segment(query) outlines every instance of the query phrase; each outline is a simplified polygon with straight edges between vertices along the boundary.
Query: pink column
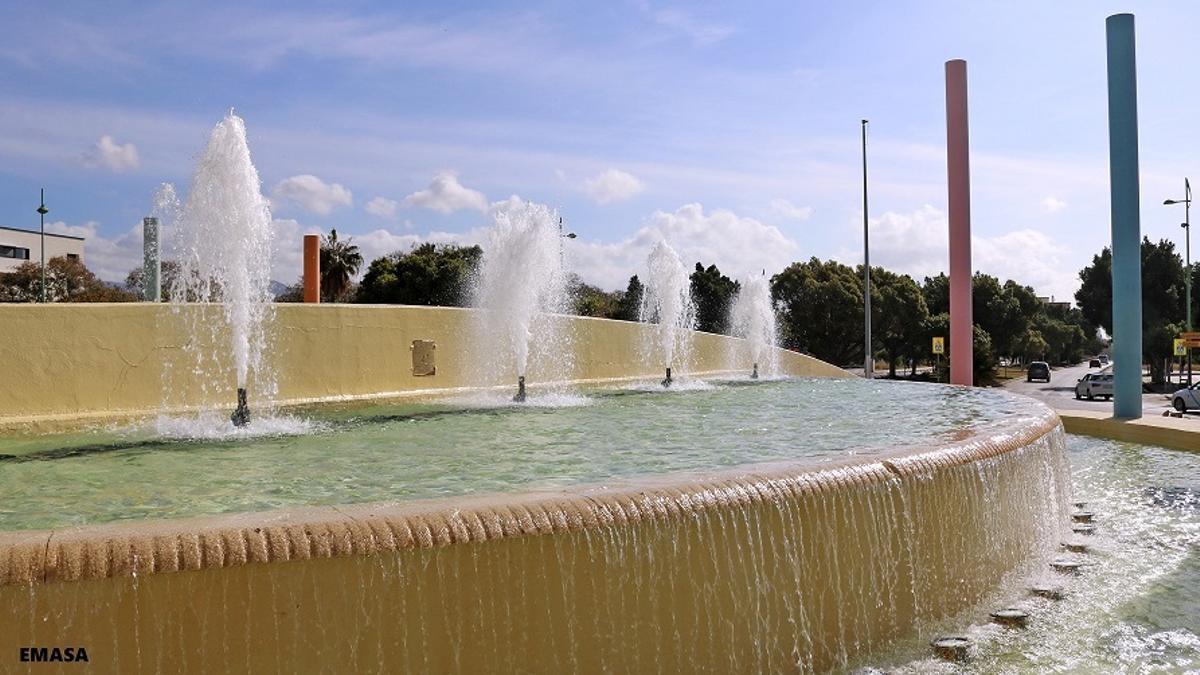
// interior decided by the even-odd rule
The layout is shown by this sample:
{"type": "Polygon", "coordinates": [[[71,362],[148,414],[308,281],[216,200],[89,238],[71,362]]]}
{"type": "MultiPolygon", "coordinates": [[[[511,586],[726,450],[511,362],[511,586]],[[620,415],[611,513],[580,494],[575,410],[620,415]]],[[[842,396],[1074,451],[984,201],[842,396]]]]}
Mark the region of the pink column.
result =
{"type": "Polygon", "coordinates": [[[951,384],[973,385],[973,341],[969,155],[967,86],[966,61],[952,60],[945,63],[948,171],[950,321],[950,380],[951,384]]]}

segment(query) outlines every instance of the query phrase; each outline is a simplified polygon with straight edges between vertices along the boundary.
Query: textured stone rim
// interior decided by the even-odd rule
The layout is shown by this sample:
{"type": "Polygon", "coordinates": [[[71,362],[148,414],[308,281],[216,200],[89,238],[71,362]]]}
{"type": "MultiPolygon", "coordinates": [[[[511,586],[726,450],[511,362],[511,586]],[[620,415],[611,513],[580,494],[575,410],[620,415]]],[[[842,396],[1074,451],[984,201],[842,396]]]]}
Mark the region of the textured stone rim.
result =
{"type": "Polygon", "coordinates": [[[637,521],[667,521],[694,513],[772,501],[803,494],[840,492],[846,488],[929,474],[1018,450],[1060,427],[1058,415],[1046,407],[1038,415],[986,425],[972,436],[926,450],[907,448],[877,457],[816,466],[810,462],[771,463],[705,473],[673,474],[640,479],[614,487],[579,486],[566,490],[471,496],[429,500],[304,508],[270,512],[229,514],[197,518],[113,523],[52,530],[0,532],[0,586],[139,576],[177,571],[228,568],[249,564],[340,557],[581,530],[637,521]]]}

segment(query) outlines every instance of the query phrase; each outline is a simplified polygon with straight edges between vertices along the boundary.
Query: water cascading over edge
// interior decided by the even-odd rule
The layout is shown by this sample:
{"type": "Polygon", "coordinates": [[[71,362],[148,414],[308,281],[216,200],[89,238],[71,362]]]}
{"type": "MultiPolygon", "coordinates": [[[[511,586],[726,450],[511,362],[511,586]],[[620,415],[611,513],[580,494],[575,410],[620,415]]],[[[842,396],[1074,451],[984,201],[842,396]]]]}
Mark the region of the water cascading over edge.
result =
{"type": "Polygon", "coordinates": [[[692,299],[689,274],[672,247],[664,241],[659,241],[651,251],[647,260],[648,272],[641,304],[639,310],[639,322],[657,323],[657,341],[665,370],[664,387],[670,387],[673,382],[673,370],[678,373],[680,366],[686,366],[690,353],[691,333],[695,325],[695,307],[692,299]]]}
{"type": "Polygon", "coordinates": [[[512,400],[522,403],[526,398],[525,383],[531,361],[531,345],[541,343],[563,361],[568,360],[568,351],[551,320],[538,325],[538,315],[565,311],[567,302],[566,282],[557,214],[547,206],[514,198],[493,206],[492,224],[474,282],[472,305],[484,310],[474,350],[479,357],[489,354],[486,377],[511,377],[515,369],[518,389],[512,400]]]}
{"type": "Polygon", "coordinates": [[[769,280],[765,275],[752,275],[743,279],[730,309],[730,322],[734,335],[745,339],[749,346],[752,368],[752,378],[757,379],[761,373],[767,376],[774,376],[778,374],[778,360],[774,348],[778,342],[777,319],[771,296],[769,280]]]}
{"type": "Polygon", "coordinates": [[[273,378],[264,372],[265,326],[271,313],[270,266],[274,233],[268,201],[261,193],[261,181],[250,157],[244,121],[231,112],[212,131],[208,142],[196,165],[187,199],[173,221],[173,257],[179,268],[170,282],[171,301],[177,312],[186,303],[214,304],[222,310],[218,316],[206,311],[192,313],[191,338],[188,345],[194,374],[205,380],[204,393],[212,383],[217,391],[226,391],[220,384],[232,375],[237,387],[237,406],[230,420],[239,427],[249,423],[248,393],[253,378],[257,395],[269,399],[273,394],[273,378]]]}

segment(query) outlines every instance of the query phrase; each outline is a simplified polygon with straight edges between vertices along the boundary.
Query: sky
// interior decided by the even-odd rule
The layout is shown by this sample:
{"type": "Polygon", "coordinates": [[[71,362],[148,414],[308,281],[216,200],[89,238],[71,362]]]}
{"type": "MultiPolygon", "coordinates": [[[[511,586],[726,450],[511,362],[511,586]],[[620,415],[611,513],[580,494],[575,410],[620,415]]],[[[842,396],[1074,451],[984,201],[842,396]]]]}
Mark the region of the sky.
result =
{"type": "Polygon", "coordinates": [[[577,239],[567,241],[567,264],[588,283],[621,289],[659,239],[667,239],[688,265],[701,260],[736,278],[815,257],[862,262],[861,119],[869,119],[871,261],[920,279],[947,269],[944,61],[968,60],[974,268],[1066,300],[1074,295],[1080,269],[1110,241],[1104,19],[1113,12],[1134,11],[1137,25],[1143,235],[1182,242],[1182,208],[1162,206],[1163,199],[1182,197],[1183,178],[1196,170],[1200,94],[1190,85],[1200,4],[1189,2],[962,2],[958,1],[687,3],[623,0],[602,3],[242,2],[231,3],[5,3],[0,9],[0,226],[36,228],[38,188],[45,187],[49,230],[87,237],[85,261],[102,279],[119,281],[141,261],[141,225],[158,185],[171,181],[184,195],[210,130],[232,109],[245,120],[264,195],[270,197],[277,235],[271,277],[289,284],[300,276],[301,235],[333,228],[352,237],[368,260],[422,241],[483,243],[491,204],[516,196],[556,207],[577,239]]]}

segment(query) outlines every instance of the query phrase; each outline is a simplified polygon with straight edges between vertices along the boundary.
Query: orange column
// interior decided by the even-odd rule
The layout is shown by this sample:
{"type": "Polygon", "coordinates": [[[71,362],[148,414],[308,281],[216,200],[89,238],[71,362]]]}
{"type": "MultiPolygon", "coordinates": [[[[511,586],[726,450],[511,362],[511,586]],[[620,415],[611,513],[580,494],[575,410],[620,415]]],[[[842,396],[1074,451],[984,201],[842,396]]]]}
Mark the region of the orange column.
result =
{"type": "Polygon", "coordinates": [[[304,303],[320,303],[320,235],[314,234],[304,235],[304,303]]]}

